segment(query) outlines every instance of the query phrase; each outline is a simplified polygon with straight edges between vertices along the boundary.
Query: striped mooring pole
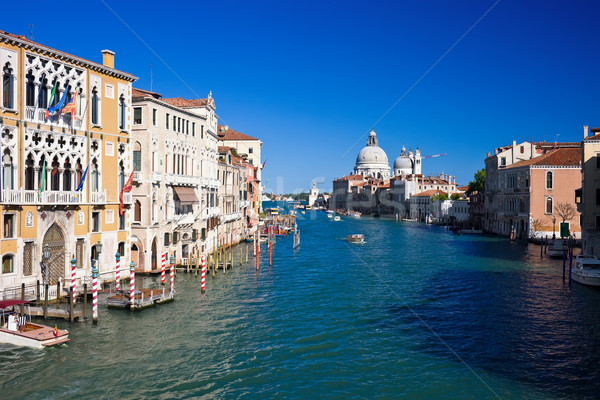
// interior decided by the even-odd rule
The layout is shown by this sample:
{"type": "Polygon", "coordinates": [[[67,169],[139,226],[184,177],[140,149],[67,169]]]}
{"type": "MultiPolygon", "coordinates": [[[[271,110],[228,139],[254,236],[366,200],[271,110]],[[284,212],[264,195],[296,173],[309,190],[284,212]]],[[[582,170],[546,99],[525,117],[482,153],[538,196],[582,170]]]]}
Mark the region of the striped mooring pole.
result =
{"type": "Polygon", "coordinates": [[[202,270],[201,275],[201,293],[205,293],[205,286],[206,266],[206,260],[204,254],[202,257],[201,265],[202,270]]]}
{"type": "Polygon", "coordinates": [[[71,291],[74,298],[76,295],[76,260],[74,256],[71,261],[71,291]]]}
{"type": "Polygon", "coordinates": [[[116,291],[120,291],[120,254],[118,251],[115,256],[116,258],[116,271],[115,275],[116,285],[116,291]]]}
{"type": "Polygon", "coordinates": [[[175,263],[175,258],[173,254],[170,257],[170,287],[171,295],[173,295],[174,289],[174,283],[175,263]]]}
{"type": "Polygon", "coordinates": [[[130,267],[130,305],[133,310],[134,305],[135,295],[135,263],[131,260],[130,267]]]}
{"type": "Polygon", "coordinates": [[[162,255],[161,274],[161,284],[164,285],[165,285],[165,275],[166,257],[166,252],[163,252],[162,255]]]}
{"type": "Polygon", "coordinates": [[[98,292],[97,284],[98,272],[97,261],[92,260],[93,265],[92,268],[92,288],[93,292],[92,303],[93,310],[92,314],[93,318],[93,323],[97,325],[98,319],[98,292]]]}

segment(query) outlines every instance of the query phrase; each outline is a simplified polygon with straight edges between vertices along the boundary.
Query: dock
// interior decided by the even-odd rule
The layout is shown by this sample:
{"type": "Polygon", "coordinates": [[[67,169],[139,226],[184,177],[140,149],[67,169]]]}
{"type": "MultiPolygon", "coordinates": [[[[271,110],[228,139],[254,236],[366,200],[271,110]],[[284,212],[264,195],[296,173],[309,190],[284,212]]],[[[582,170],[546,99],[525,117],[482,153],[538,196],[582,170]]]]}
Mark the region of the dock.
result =
{"type": "Polygon", "coordinates": [[[175,292],[163,289],[141,289],[135,291],[133,306],[131,303],[129,293],[124,292],[118,293],[107,298],[107,308],[120,309],[141,310],[158,304],[162,304],[174,301],[175,292]]]}
{"type": "MultiPolygon", "coordinates": [[[[70,314],[68,310],[64,309],[48,308],[47,313],[48,318],[57,319],[61,319],[70,320],[70,314]]],[[[44,317],[44,311],[43,307],[36,307],[32,306],[25,309],[25,313],[31,317],[44,317]]],[[[73,320],[79,320],[82,316],[82,311],[73,311],[73,320]]]]}

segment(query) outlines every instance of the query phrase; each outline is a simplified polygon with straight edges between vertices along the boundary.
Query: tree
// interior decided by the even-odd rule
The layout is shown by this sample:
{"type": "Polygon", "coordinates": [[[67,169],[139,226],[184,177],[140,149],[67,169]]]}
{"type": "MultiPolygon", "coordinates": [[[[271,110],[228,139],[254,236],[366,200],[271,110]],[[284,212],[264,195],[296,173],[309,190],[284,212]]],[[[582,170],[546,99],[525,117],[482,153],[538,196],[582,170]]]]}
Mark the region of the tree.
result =
{"type": "Polygon", "coordinates": [[[533,219],[532,224],[532,233],[533,237],[536,237],[537,233],[541,231],[545,225],[544,224],[544,219],[540,218],[536,218],[538,219],[533,219]]]}
{"type": "Polygon", "coordinates": [[[484,190],[485,186],[485,169],[479,169],[474,175],[474,179],[468,183],[468,190],[466,191],[466,195],[469,195],[474,192],[480,192],[484,190]]]}
{"type": "Polygon", "coordinates": [[[452,200],[458,200],[460,199],[460,195],[457,193],[455,193],[451,195],[450,198],[452,200]]]}
{"type": "Polygon", "coordinates": [[[570,221],[572,219],[576,216],[577,212],[576,208],[571,203],[565,202],[560,202],[562,203],[557,203],[555,210],[557,215],[562,218],[562,222],[570,221]]]}

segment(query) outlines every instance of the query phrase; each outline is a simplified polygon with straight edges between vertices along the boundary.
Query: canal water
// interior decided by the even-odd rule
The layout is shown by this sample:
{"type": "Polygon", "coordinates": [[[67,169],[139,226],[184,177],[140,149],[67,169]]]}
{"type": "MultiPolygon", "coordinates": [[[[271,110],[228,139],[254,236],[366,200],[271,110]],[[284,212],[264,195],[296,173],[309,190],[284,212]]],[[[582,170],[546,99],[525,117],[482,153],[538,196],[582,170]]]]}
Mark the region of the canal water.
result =
{"type": "MultiPolygon", "coordinates": [[[[495,238],[452,234],[441,227],[368,218],[331,221],[323,212],[300,214],[301,246],[294,252],[291,237],[277,239],[270,269],[265,246],[257,272],[251,252],[248,263],[239,267],[239,250],[245,251],[245,243],[235,248],[235,268],[207,277],[207,291],[201,296],[199,278],[179,272],[176,279],[177,301],[137,313],[100,308],[99,324],[58,322],[59,328],[70,329],[72,341],[67,346],[38,350],[0,346],[0,399],[93,399],[244,398],[344,399],[387,398],[442,399],[453,398],[492,399],[528,398],[535,399],[591,398],[600,396],[600,291],[562,281],[562,262],[540,257],[539,247],[495,238]],[[365,245],[351,245],[342,239],[352,233],[364,233],[365,245]]],[[[158,285],[158,280],[146,278],[145,285],[158,285]]]]}

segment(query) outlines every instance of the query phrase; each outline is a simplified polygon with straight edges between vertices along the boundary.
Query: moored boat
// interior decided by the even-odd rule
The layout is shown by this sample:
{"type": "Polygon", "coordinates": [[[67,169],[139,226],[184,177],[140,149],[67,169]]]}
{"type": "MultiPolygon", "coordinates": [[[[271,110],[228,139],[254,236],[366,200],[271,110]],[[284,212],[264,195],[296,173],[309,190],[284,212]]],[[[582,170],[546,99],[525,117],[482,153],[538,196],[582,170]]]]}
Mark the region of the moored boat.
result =
{"type": "Polygon", "coordinates": [[[346,239],[348,242],[358,244],[363,244],[364,242],[364,235],[362,234],[353,234],[348,236],[347,235],[346,239]]]}
{"type": "Polygon", "coordinates": [[[20,300],[5,300],[0,302],[1,317],[0,320],[0,343],[7,343],[19,346],[25,346],[35,348],[42,348],[67,342],[71,339],[68,338],[69,332],[65,330],[61,330],[40,324],[34,323],[27,321],[27,317],[19,315],[13,310],[7,310],[17,305],[25,305],[29,302],[20,300]]]}
{"type": "Polygon", "coordinates": [[[341,220],[340,216],[338,216],[336,215],[333,219],[333,221],[341,221],[341,220]]]}
{"type": "Polygon", "coordinates": [[[575,260],[575,265],[571,272],[571,279],[582,284],[596,287],[600,286],[600,260],[594,256],[590,256],[578,255],[575,260]]]}

